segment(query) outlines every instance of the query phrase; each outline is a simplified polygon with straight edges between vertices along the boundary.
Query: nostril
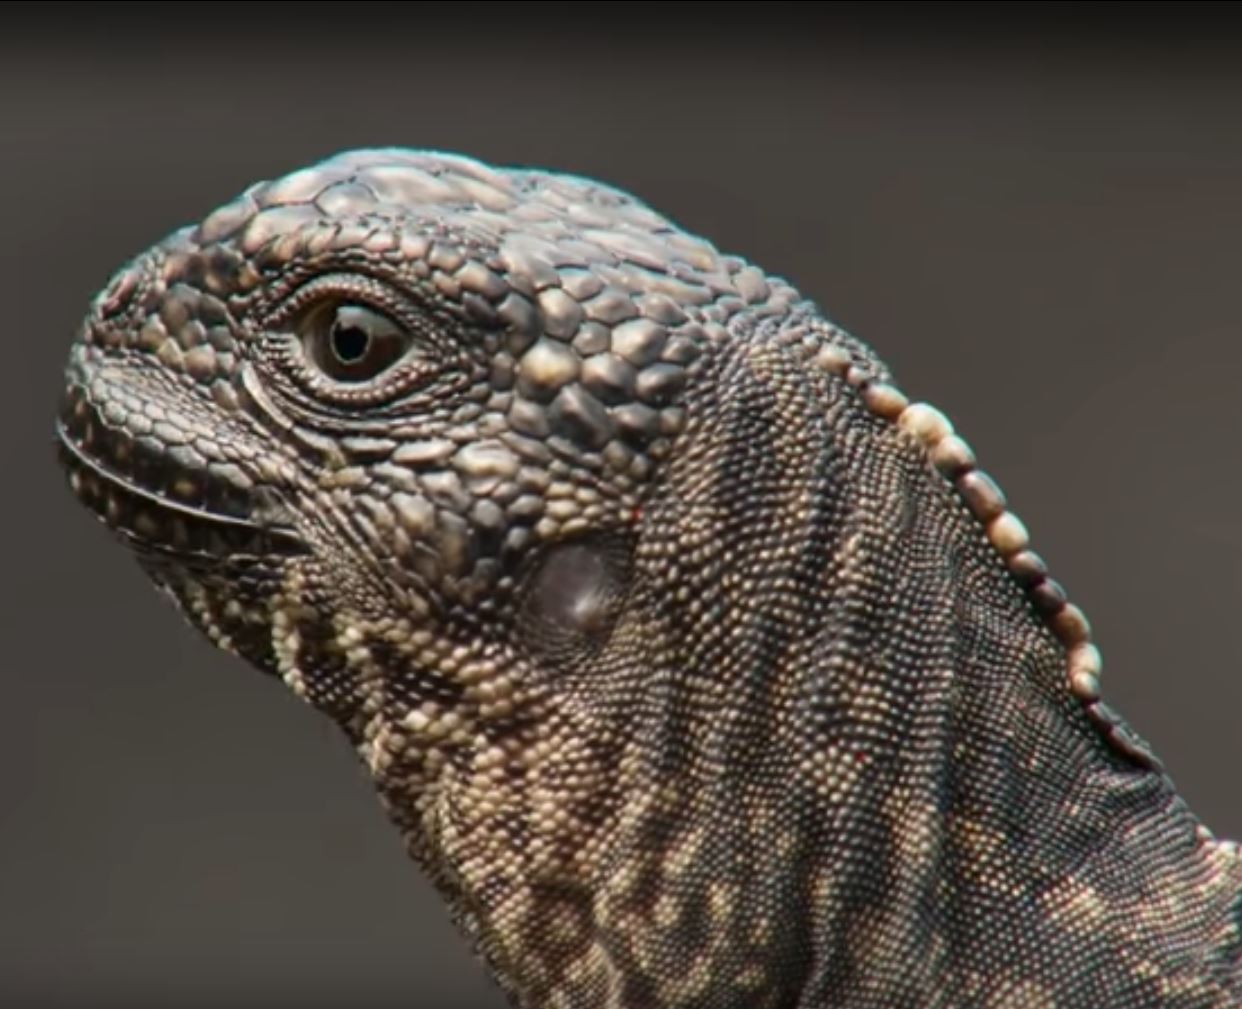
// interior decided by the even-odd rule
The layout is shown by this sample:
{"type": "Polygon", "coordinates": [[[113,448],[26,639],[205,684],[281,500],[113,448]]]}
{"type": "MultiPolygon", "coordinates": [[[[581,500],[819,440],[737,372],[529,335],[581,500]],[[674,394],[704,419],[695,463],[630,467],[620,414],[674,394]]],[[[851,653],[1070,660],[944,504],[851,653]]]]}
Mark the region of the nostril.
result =
{"type": "Polygon", "coordinates": [[[115,274],[96,302],[96,313],[99,320],[104,321],[114,318],[122,313],[131,300],[140,283],[141,273],[135,265],[130,264],[115,274]]]}

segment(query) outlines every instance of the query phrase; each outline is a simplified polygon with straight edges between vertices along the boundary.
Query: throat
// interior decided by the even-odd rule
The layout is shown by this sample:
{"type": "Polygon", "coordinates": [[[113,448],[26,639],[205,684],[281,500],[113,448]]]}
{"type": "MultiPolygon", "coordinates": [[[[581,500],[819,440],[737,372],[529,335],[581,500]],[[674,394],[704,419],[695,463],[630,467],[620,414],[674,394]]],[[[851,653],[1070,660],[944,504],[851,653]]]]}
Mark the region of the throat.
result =
{"type": "Polygon", "coordinates": [[[710,733],[690,752],[675,720],[632,739],[629,764],[646,763],[645,787],[627,790],[589,864],[533,871],[479,919],[485,945],[522,1006],[545,1005],[554,995],[569,1008],[699,1006],[730,1009],[763,1005],[855,1009],[936,1005],[1172,1007],[1233,1006],[1241,990],[1242,867],[1234,853],[1203,838],[1164,776],[1126,764],[1045,690],[1035,669],[979,689],[979,671],[967,665],[925,683],[926,691],[902,708],[903,748],[886,747],[894,728],[862,723],[830,743],[808,736],[804,717],[749,739],[723,717],[716,756],[746,750],[747,764],[709,759],[710,733]]]}

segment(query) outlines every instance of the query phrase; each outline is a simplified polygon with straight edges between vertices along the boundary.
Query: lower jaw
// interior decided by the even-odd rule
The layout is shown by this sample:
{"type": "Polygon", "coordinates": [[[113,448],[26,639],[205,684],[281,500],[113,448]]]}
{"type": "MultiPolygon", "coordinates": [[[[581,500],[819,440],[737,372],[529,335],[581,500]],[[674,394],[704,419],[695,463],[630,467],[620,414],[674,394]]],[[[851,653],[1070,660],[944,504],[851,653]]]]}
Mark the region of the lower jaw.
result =
{"type": "Polygon", "coordinates": [[[139,485],[91,457],[62,429],[60,433],[60,457],[72,490],[80,502],[135,552],[149,557],[188,564],[220,562],[238,558],[259,559],[272,556],[297,554],[306,551],[302,540],[289,530],[267,526],[247,519],[218,514],[162,496],[139,485]]]}

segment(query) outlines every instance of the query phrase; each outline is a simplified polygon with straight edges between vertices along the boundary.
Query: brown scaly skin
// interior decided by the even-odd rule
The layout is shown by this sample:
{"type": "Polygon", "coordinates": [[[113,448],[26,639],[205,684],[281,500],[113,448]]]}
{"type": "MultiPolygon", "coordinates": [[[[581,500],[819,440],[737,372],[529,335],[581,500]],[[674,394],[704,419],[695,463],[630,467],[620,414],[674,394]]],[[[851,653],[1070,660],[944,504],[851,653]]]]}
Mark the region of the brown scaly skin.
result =
{"type": "Polygon", "coordinates": [[[1222,1007],[1242,1004],[1242,861],[1187,811],[1150,751],[1099,699],[1099,660],[1084,619],[1027,546],[1025,531],[940,413],[902,397],[881,361],[784,283],[684,232],[632,198],[584,179],[501,169],[435,152],[350,151],[247,194],[128,264],[98,298],[72,351],[59,429],[73,488],[133,549],[151,576],[214,642],[277,676],[349,733],[395,822],[516,1005],[527,1007],[847,1007],[1222,1007]]]}

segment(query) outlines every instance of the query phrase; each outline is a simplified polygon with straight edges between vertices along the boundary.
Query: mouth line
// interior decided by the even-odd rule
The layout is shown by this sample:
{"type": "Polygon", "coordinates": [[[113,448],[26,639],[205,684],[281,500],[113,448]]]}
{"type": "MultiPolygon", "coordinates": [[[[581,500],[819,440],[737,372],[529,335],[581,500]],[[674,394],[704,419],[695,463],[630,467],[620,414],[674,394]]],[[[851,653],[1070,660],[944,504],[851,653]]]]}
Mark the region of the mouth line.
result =
{"type": "Polygon", "coordinates": [[[305,541],[289,527],[263,523],[209,511],[171,499],[141,486],[97,460],[79,445],[59,419],[56,424],[56,435],[60,457],[75,495],[108,526],[144,549],[173,554],[216,555],[234,553],[299,554],[307,551],[305,541]],[[206,541],[206,548],[191,542],[191,531],[208,533],[192,538],[206,541]],[[135,517],[129,522],[121,511],[122,503],[135,517]],[[146,517],[151,528],[142,528],[146,517]]]}

